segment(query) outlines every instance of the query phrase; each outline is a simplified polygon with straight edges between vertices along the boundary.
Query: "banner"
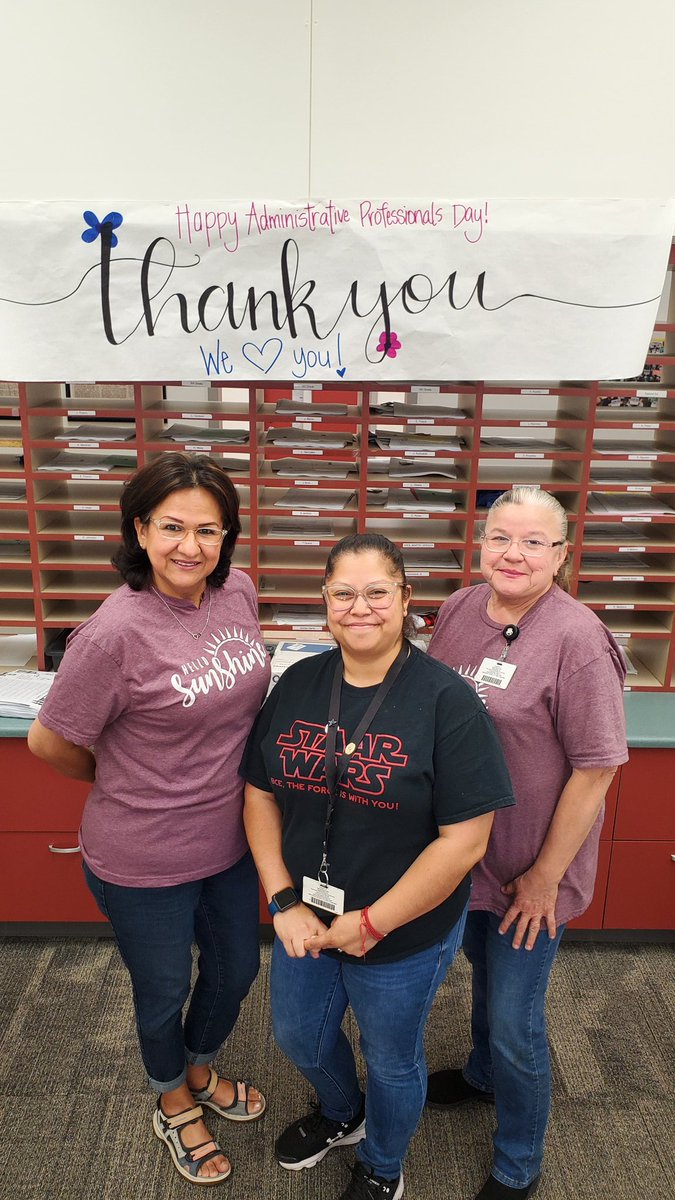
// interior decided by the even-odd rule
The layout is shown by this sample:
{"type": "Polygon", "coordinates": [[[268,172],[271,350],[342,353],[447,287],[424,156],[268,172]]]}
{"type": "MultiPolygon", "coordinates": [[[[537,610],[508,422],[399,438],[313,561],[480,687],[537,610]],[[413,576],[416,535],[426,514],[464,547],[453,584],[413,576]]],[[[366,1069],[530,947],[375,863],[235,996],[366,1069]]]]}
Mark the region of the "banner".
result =
{"type": "Polygon", "coordinates": [[[109,198],[97,201],[0,203],[0,377],[8,380],[268,382],[441,382],[445,380],[560,380],[629,378],[641,372],[661,295],[673,228],[673,205],[655,200],[354,199],[289,203],[266,200],[138,202],[109,198]]]}

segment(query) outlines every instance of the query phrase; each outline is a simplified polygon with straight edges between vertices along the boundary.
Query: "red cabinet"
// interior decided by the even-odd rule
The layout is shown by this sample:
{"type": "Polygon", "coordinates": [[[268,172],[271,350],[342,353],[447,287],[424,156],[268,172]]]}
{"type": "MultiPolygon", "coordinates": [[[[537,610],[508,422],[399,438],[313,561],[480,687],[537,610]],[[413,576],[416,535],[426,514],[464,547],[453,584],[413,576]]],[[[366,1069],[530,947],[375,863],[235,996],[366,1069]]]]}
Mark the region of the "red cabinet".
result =
{"type": "Polygon", "coordinates": [[[79,850],[75,850],[81,813],[89,785],[65,778],[30,754],[24,738],[0,738],[0,760],[3,784],[0,805],[0,922],[90,922],[103,920],[84,881],[79,850]]]}
{"type": "Polygon", "coordinates": [[[670,930],[675,928],[675,761],[675,755],[671,749],[634,749],[629,760],[621,769],[607,890],[603,928],[615,929],[670,930]]]}

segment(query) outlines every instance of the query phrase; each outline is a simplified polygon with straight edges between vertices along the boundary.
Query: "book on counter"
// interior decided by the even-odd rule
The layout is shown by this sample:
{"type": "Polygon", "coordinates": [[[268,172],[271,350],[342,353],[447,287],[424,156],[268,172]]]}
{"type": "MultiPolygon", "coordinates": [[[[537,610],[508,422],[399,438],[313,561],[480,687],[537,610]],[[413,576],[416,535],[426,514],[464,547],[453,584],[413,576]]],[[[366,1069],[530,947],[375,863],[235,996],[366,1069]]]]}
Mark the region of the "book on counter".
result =
{"type": "Polygon", "coordinates": [[[31,719],[36,717],[56,677],[56,672],[28,671],[17,670],[0,674],[0,716],[31,719]]]}

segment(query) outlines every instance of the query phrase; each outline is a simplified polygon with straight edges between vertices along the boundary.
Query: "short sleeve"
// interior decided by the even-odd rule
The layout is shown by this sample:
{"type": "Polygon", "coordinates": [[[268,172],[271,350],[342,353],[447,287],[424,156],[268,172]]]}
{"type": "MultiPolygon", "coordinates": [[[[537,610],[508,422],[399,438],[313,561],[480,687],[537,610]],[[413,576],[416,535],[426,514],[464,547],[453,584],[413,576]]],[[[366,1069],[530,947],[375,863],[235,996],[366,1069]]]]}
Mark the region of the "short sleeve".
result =
{"type": "Polygon", "coordinates": [[[557,734],[570,765],[577,769],[617,766],[628,760],[623,699],[623,680],[621,667],[608,648],[600,655],[584,665],[566,678],[559,680],[555,700],[554,716],[557,734]]]}
{"type": "Polygon", "coordinates": [[[129,690],[120,667],[110,655],[87,637],[81,635],[68,647],[47,698],[39,713],[39,723],[75,744],[89,746],[95,744],[103,729],[121,715],[129,704],[129,690]]]}
{"type": "Polygon", "coordinates": [[[454,824],[515,803],[511,782],[499,741],[490,718],[482,704],[458,726],[442,705],[437,717],[437,728],[434,752],[434,774],[433,801],[435,820],[438,825],[454,824]]]}
{"type": "Polygon", "coordinates": [[[238,773],[249,783],[263,791],[272,792],[273,788],[270,783],[264,757],[262,746],[263,741],[269,731],[274,713],[278,702],[278,690],[281,683],[277,683],[274,689],[265,702],[259,712],[247,740],[238,773]]]}

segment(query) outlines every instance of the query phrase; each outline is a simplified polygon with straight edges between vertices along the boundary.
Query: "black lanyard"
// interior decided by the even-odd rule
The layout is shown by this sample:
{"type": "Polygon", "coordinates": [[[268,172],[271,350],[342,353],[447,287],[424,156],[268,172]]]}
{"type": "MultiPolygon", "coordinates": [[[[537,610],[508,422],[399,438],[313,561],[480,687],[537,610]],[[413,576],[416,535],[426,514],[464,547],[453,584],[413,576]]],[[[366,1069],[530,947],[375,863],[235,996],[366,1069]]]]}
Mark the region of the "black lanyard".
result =
{"type": "Polygon", "coordinates": [[[337,789],[348,768],[351,759],[393,685],[410,653],[410,646],[405,638],[401,649],[384,677],[350,740],[341,755],[336,756],[336,748],[343,674],[343,664],[341,655],[336,659],[329,704],[328,721],[326,727],[325,774],[329,797],[323,840],[322,860],[318,875],[320,882],[327,886],[329,866],[327,855],[330,830],[337,796],[337,789]]]}

